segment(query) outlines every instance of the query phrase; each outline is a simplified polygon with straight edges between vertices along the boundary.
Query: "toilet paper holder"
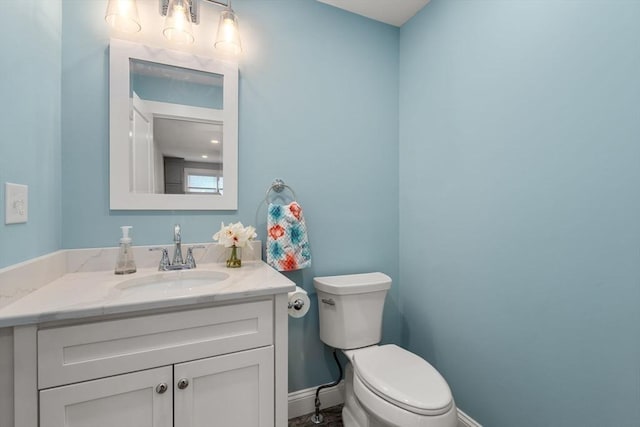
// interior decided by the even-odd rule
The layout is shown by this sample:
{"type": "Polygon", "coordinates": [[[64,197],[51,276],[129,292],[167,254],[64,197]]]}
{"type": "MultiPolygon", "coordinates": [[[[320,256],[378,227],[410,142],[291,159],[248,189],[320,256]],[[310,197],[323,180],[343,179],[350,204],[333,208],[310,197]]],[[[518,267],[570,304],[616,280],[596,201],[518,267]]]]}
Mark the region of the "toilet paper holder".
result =
{"type": "Polygon", "coordinates": [[[287,303],[288,311],[288,315],[294,318],[299,318],[305,316],[308,312],[311,305],[307,292],[303,289],[297,286],[296,285],[296,290],[288,293],[288,305],[287,303]]]}
{"type": "Polygon", "coordinates": [[[290,300],[288,303],[288,309],[294,308],[296,310],[301,310],[304,306],[304,301],[301,299],[296,299],[296,300],[292,302],[290,300]]]}

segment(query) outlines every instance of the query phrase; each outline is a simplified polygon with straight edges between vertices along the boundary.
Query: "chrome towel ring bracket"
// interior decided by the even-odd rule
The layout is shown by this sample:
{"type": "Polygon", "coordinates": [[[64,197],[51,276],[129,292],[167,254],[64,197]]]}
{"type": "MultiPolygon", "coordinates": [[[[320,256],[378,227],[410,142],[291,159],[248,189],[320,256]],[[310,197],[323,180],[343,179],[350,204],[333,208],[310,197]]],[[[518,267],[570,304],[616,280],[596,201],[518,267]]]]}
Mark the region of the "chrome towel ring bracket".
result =
{"type": "Polygon", "coordinates": [[[275,179],[270,186],[266,192],[265,199],[267,203],[270,203],[269,198],[272,191],[279,194],[283,192],[286,189],[290,191],[293,197],[294,201],[298,199],[293,189],[289,185],[285,184],[282,179],[275,179]]]}

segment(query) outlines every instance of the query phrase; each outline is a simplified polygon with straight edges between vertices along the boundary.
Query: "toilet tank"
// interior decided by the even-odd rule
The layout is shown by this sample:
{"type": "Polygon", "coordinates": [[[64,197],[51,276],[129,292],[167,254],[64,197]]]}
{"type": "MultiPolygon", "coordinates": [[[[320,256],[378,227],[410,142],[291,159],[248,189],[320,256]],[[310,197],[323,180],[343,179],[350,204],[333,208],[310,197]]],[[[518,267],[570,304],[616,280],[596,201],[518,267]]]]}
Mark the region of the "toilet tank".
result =
{"type": "Polygon", "coordinates": [[[314,285],[317,291],[319,312],[320,338],[326,344],[334,348],[343,349],[353,349],[377,344],[381,339],[382,321],[384,302],[387,292],[391,285],[391,278],[383,273],[373,273],[320,277],[314,278],[314,285]]]}

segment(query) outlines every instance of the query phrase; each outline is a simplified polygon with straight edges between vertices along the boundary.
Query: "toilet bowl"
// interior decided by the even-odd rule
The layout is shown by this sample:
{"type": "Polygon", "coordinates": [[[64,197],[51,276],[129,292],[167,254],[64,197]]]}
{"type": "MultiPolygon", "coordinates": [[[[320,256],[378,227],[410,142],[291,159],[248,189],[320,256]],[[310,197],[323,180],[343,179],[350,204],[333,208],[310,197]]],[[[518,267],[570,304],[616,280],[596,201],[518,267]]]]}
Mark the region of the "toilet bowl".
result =
{"type": "Polygon", "coordinates": [[[377,345],[381,339],[382,313],[386,294],[391,285],[391,279],[383,273],[368,273],[351,275],[320,277],[314,279],[314,285],[317,291],[319,308],[321,340],[331,347],[341,349],[349,360],[345,376],[345,403],[343,409],[343,422],[345,427],[457,427],[457,411],[449,386],[437,370],[422,358],[395,345],[377,345]]]}

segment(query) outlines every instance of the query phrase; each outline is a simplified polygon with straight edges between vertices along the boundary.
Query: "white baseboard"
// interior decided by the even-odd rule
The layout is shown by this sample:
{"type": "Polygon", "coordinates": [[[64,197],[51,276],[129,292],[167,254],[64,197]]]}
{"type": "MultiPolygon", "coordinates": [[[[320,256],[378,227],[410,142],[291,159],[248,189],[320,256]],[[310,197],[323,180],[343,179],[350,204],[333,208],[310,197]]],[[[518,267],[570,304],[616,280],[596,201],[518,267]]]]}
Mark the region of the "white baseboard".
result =
{"type": "MultiPolygon", "coordinates": [[[[315,412],[315,394],[317,387],[310,388],[289,393],[288,398],[288,418],[290,419],[315,412]]],[[[341,381],[337,386],[323,389],[320,392],[319,396],[321,403],[321,409],[338,405],[344,403],[344,381],[341,381]]]]}
{"type": "MultiPolygon", "coordinates": [[[[290,419],[315,412],[315,394],[317,387],[310,388],[289,393],[288,398],[288,418],[290,419]]],[[[329,388],[322,389],[319,396],[321,401],[321,409],[338,405],[344,403],[344,381],[341,381],[337,386],[329,388]]],[[[461,410],[458,409],[458,427],[483,427],[461,410]]]]}
{"type": "Polygon", "coordinates": [[[470,417],[468,415],[458,408],[458,427],[482,427],[480,424],[470,417]]]}

